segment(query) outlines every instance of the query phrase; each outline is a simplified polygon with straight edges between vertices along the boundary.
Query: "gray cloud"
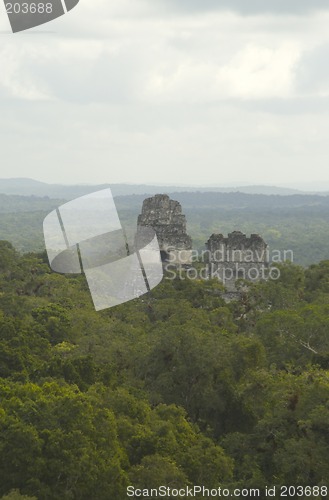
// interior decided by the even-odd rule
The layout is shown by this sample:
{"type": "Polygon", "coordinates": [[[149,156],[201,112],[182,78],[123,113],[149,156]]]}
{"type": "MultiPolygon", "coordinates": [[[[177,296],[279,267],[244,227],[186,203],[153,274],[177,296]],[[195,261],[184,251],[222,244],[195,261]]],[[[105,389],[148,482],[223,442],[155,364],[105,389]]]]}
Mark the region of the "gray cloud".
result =
{"type": "Polygon", "coordinates": [[[284,116],[305,115],[312,116],[314,122],[316,117],[320,117],[323,115],[329,115],[329,97],[309,96],[311,97],[296,97],[285,99],[276,98],[259,100],[255,101],[246,100],[239,103],[239,107],[251,113],[254,112],[267,114],[269,116],[274,116],[278,115],[284,117],[284,116]]]}
{"type": "Polygon", "coordinates": [[[305,92],[318,92],[329,96],[329,67],[328,63],[329,55],[329,44],[327,43],[305,53],[298,66],[296,73],[296,80],[298,89],[305,92]]]}
{"type": "Polygon", "coordinates": [[[66,60],[59,61],[55,64],[51,65],[51,61],[48,61],[46,73],[43,66],[34,64],[34,75],[44,79],[52,94],[57,98],[63,101],[69,101],[79,103],[102,102],[123,103],[134,99],[134,90],[138,86],[139,70],[136,66],[132,56],[128,56],[122,57],[118,56],[110,57],[104,52],[92,60],[84,64],[77,62],[75,72],[70,72],[70,61],[66,60]]]}
{"type": "Polygon", "coordinates": [[[228,10],[237,12],[244,15],[263,14],[268,14],[283,15],[292,14],[303,15],[318,10],[329,10],[328,0],[241,0],[160,0],[170,8],[174,8],[178,11],[197,11],[195,12],[214,10],[228,10]]]}

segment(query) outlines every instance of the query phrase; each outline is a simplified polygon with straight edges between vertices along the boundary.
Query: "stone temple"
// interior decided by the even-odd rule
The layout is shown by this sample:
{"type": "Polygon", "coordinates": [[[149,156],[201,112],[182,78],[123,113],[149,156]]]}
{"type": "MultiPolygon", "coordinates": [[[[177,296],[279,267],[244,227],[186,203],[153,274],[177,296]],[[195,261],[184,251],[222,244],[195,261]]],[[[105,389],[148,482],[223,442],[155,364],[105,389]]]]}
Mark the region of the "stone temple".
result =
{"type": "Polygon", "coordinates": [[[138,217],[138,226],[152,227],[156,233],[159,243],[162,262],[165,264],[181,265],[183,266],[191,264],[192,256],[192,240],[186,231],[186,218],[182,211],[181,205],[178,201],[172,200],[167,194],[158,194],[144,200],[141,213],[138,217]]]}
{"type": "MultiPolygon", "coordinates": [[[[226,290],[224,297],[228,299],[236,297],[240,292],[236,281],[240,279],[255,281],[262,279],[267,279],[269,264],[269,253],[267,243],[257,234],[253,234],[249,237],[239,231],[234,231],[226,237],[222,234],[212,234],[206,243],[206,249],[204,263],[206,263],[205,276],[209,278],[217,278],[222,282],[226,290]]],[[[144,200],[141,213],[138,217],[138,226],[151,227],[156,232],[160,247],[161,257],[164,267],[170,265],[192,267],[192,241],[186,230],[186,218],[182,211],[181,204],[165,194],[158,194],[144,200]]]]}
{"type": "Polygon", "coordinates": [[[258,234],[253,234],[249,237],[239,231],[234,231],[226,237],[221,234],[212,234],[206,243],[208,262],[208,277],[216,277],[225,284],[226,291],[233,294],[238,292],[236,280],[240,279],[245,279],[251,281],[258,281],[265,278],[266,271],[269,265],[268,252],[268,247],[264,240],[258,234]]]}

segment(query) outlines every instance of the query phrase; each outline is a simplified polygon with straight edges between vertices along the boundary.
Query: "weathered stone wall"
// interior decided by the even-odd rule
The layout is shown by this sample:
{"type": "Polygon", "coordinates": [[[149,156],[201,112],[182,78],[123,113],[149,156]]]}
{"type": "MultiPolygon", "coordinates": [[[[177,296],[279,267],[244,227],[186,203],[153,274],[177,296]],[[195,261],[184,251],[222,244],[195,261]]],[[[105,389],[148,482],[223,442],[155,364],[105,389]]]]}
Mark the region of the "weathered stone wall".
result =
{"type": "Polygon", "coordinates": [[[263,239],[257,234],[252,234],[249,239],[245,234],[236,231],[225,237],[221,234],[213,234],[206,243],[206,247],[208,251],[208,277],[218,277],[224,284],[228,292],[237,292],[236,281],[239,279],[245,279],[251,281],[258,281],[261,279],[265,279],[266,271],[268,267],[268,250],[267,245],[263,239]]]}
{"type": "Polygon", "coordinates": [[[138,226],[152,227],[155,231],[157,235],[163,261],[178,265],[185,265],[191,263],[192,240],[186,231],[186,217],[182,212],[182,208],[179,202],[174,200],[170,199],[168,195],[162,194],[158,194],[144,200],[141,213],[138,217],[138,226]]]}

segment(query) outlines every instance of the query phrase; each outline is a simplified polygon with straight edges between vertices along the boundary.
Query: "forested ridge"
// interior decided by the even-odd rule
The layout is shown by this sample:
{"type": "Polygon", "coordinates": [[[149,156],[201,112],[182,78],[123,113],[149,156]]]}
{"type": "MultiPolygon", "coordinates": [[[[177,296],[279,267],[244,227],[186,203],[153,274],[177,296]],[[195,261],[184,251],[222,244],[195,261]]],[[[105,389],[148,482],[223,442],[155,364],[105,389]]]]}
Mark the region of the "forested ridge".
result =
{"type": "Polygon", "coordinates": [[[198,484],[213,487],[263,488],[267,485],[328,485],[329,469],[329,373],[329,260],[305,269],[291,264],[281,264],[281,280],[250,285],[239,300],[226,304],[221,297],[219,281],[164,280],[158,287],[140,299],[100,312],[95,311],[83,276],[63,276],[51,272],[43,254],[19,254],[9,242],[0,241],[0,495],[4,498],[105,500],[126,498],[126,485],[149,488],[165,484],[171,487],[198,484]]]}

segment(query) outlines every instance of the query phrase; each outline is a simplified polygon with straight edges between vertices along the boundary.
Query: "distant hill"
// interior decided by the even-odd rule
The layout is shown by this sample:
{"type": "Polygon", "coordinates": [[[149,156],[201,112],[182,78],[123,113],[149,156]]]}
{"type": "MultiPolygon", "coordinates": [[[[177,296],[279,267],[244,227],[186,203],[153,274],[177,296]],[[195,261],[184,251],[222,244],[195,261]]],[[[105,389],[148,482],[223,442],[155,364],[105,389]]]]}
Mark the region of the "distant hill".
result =
{"type": "MultiPolygon", "coordinates": [[[[304,209],[310,211],[318,211],[329,210],[329,196],[300,194],[286,195],[284,196],[276,194],[252,194],[240,192],[183,192],[179,191],[173,192],[167,191],[161,187],[157,192],[166,193],[181,203],[184,211],[197,210],[218,210],[222,211],[233,210],[268,210],[283,211],[286,209],[304,209]]],[[[56,208],[68,200],[63,197],[53,198],[48,196],[22,195],[0,194],[0,214],[9,213],[23,213],[41,211],[46,213],[56,208]]],[[[117,208],[134,212],[137,216],[140,211],[143,202],[145,198],[152,195],[151,193],[143,194],[115,195],[117,208]]]]}
{"type": "MultiPolygon", "coordinates": [[[[261,214],[261,210],[273,210],[282,212],[286,209],[305,209],[309,211],[329,210],[329,196],[299,194],[287,195],[284,196],[275,194],[251,194],[239,192],[231,192],[227,193],[217,192],[174,192],[169,195],[181,203],[184,211],[191,210],[201,210],[205,209],[226,211],[227,210],[257,210],[261,214]]],[[[116,204],[118,208],[132,209],[142,206],[145,195],[129,195],[116,197],[116,204]]]]}
{"type": "Polygon", "coordinates": [[[114,196],[133,195],[152,195],[158,193],[193,192],[217,192],[222,193],[239,192],[253,194],[276,195],[280,195],[284,196],[303,193],[304,192],[289,188],[270,186],[249,186],[229,187],[207,186],[203,187],[187,186],[169,186],[138,184],[114,184],[84,185],[71,185],[49,184],[28,178],[14,178],[10,179],[0,179],[0,192],[9,195],[38,196],[42,197],[47,196],[51,198],[65,199],[68,200],[99,190],[111,187],[114,196]]]}

